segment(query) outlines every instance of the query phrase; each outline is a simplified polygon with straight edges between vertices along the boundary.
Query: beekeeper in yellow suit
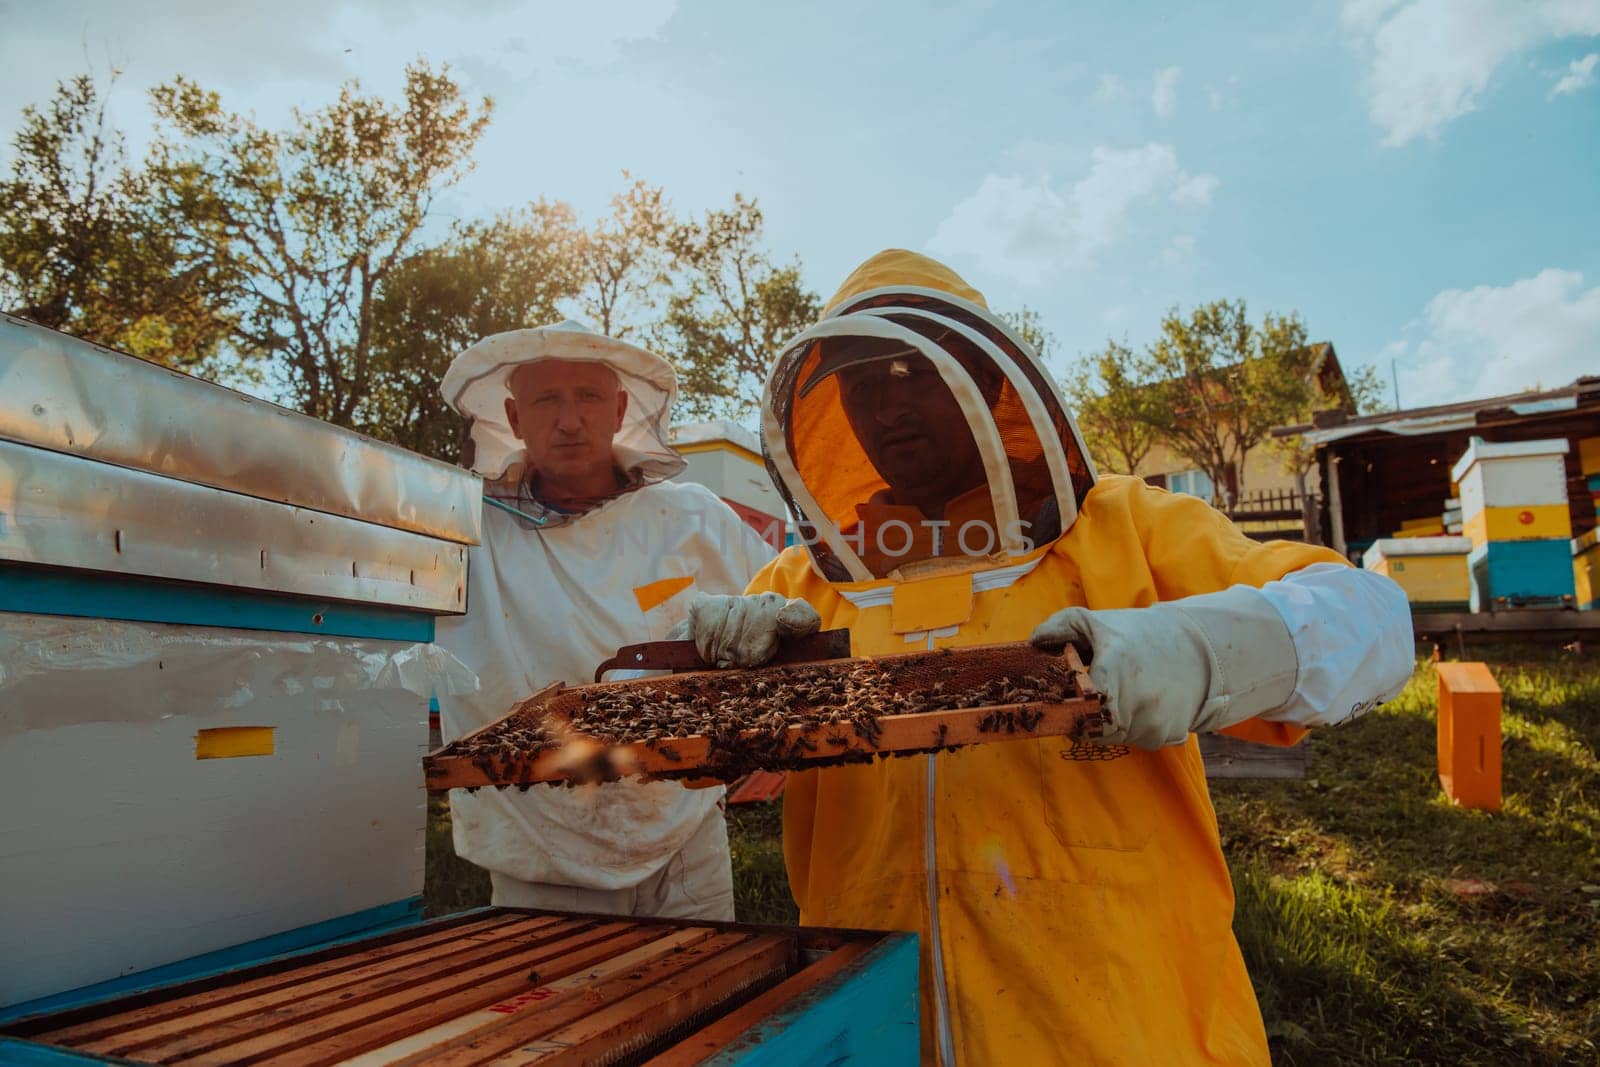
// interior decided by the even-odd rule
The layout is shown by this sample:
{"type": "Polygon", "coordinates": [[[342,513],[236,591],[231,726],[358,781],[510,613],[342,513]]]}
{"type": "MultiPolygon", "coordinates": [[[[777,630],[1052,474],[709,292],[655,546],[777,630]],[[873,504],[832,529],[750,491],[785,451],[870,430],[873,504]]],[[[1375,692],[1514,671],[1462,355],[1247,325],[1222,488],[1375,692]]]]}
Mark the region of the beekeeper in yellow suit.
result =
{"type": "Polygon", "coordinates": [[[1292,744],[1312,726],[1342,722],[1397,694],[1412,671],[1413,644],[1407,600],[1389,579],[1351,568],[1332,551],[1297,543],[1254,543],[1204,502],[1095,472],[1060,396],[1034,354],[953,271],[914,253],[889,250],[859,266],[829,303],[822,319],[783,350],[769,377],[763,409],[763,441],[774,478],[811,534],[759,573],[746,597],[698,597],[689,607],[690,632],[707,660],[745,666],[768,656],[779,637],[817,627],[849,627],[857,656],[1015,641],[1083,648],[1114,723],[1100,746],[1052,739],[987,744],[949,753],[793,774],[785,795],[784,844],[790,884],[806,925],[919,931],[922,940],[923,1059],[948,1064],[1269,1062],[1263,1023],[1231,927],[1233,896],[1194,732],[1218,730],[1252,740],[1292,744]]]}

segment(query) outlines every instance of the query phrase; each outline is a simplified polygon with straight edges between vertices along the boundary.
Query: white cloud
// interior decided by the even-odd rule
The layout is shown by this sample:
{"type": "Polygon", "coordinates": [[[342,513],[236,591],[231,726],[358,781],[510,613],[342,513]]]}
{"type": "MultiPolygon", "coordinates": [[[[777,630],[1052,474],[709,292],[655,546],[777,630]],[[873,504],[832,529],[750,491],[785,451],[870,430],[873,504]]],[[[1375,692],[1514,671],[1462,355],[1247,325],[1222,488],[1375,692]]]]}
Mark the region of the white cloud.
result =
{"type": "Polygon", "coordinates": [[[1594,84],[1596,80],[1596,67],[1600,60],[1600,53],[1590,53],[1581,59],[1572,61],[1569,65],[1565,74],[1550,91],[1549,98],[1577,92],[1594,84]]]}
{"type": "Polygon", "coordinates": [[[1133,218],[1145,215],[1165,202],[1188,208],[1207,203],[1219,183],[1213,175],[1192,175],[1180,166],[1172,146],[1153,142],[1140,148],[1122,150],[1101,146],[1091,152],[1089,171],[1070,186],[1045,177],[989,174],[971,196],[956,205],[928,242],[928,249],[938,255],[976,262],[980,268],[1021,282],[1040,281],[1063,271],[1090,265],[1098,253],[1123,240],[1133,218]]]}
{"type": "Polygon", "coordinates": [[[1201,205],[1208,205],[1220,181],[1213,175],[1207,174],[1185,176],[1172,191],[1171,198],[1175,203],[1201,205]]]}
{"type": "Polygon", "coordinates": [[[1421,337],[1393,342],[1382,353],[1384,368],[1390,358],[1397,360],[1403,402],[1409,407],[1514,393],[1537,385],[1552,389],[1600,369],[1600,286],[1585,288],[1582,273],[1552,268],[1505,286],[1444,290],[1430,301],[1421,320],[1412,329],[1421,337]]]}
{"type": "Polygon", "coordinates": [[[1419,137],[1436,138],[1443,125],[1475,109],[1493,74],[1505,61],[1529,49],[1556,40],[1600,34],[1600,0],[1384,0],[1346,0],[1343,21],[1364,40],[1370,52],[1371,65],[1366,78],[1370,117],[1385,131],[1385,144],[1401,146],[1419,137]]]}
{"type": "Polygon", "coordinates": [[[1346,0],[1342,14],[1343,19],[1348,26],[1371,33],[1402,0],[1346,0]]]}
{"type": "Polygon", "coordinates": [[[1180,67],[1174,66],[1160,69],[1155,73],[1152,94],[1152,105],[1158,117],[1165,119],[1171,117],[1176,108],[1176,87],[1181,71],[1180,67]]]}
{"type": "Polygon", "coordinates": [[[1170,267],[1182,267],[1188,265],[1193,257],[1195,249],[1195,236],[1188,234],[1181,234],[1173,237],[1168,245],[1161,254],[1162,262],[1170,267]]]}
{"type": "Polygon", "coordinates": [[[1094,94],[1095,101],[1102,103],[1110,103],[1121,99],[1125,94],[1126,90],[1121,80],[1115,75],[1107,73],[1102,76],[1094,94]]]}

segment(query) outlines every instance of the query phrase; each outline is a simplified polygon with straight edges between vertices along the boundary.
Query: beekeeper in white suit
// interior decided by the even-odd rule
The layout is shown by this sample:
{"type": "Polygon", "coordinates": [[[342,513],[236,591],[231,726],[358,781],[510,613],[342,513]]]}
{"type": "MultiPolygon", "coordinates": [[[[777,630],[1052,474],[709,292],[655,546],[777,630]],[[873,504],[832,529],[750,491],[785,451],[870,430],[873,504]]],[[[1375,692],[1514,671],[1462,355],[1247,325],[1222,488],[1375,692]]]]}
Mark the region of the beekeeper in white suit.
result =
{"type": "MultiPolygon", "coordinates": [[[[676,375],[666,360],[638,347],[567,322],[490,336],[456,357],[441,383],[447,404],[471,421],[467,463],[486,480],[481,545],[470,551],[467,614],[439,622],[436,640],[478,673],[482,687],[473,695],[440,697],[442,730],[449,741],[504,716],[514,703],[555,681],[581,685],[621,645],[666,638],[697,593],[738,594],[775,553],[714,494],[699,484],[667,481],[686,466],[666,442],[666,419],[676,395],[676,375]]],[[[494,904],[601,913],[733,920],[734,912],[722,788],[690,789],[676,783],[626,781],[568,789],[552,787],[450,793],[456,854],[491,871],[494,904]]]]}

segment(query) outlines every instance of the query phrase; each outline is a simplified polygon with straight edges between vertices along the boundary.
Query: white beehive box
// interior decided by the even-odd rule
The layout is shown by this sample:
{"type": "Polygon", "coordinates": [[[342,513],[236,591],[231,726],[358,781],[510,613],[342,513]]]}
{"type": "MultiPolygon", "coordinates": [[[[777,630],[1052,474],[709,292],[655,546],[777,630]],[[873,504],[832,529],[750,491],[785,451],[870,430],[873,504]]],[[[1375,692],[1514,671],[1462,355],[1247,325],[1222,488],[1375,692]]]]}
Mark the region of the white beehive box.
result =
{"type": "Polygon", "coordinates": [[[1459,484],[1462,515],[1467,520],[1487,508],[1563,505],[1567,503],[1565,456],[1571,447],[1566,439],[1492,443],[1474,437],[1465,453],[1452,469],[1452,480],[1459,484]]]}
{"type": "Polygon", "coordinates": [[[478,540],[482,484],[469,473],[187,376],[8,316],[0,316],[0,790],[0,964],[0,1017],[105,995],[418,919],[422,906],[426,808],[420,767],[427,699],[445,654],[431,645],[435,616],[463,612],[468,546],[478,540]]]}
{"type": "Polygon", "coordinates": [[[779,535],[776,547],[781,547],[781,535],[786,523],[787,510],[766,469],[759,440],[753,432],[724,420],[674,426],[671,432],[671,443],[688,465],[678,479],[696,482],[709,488],[731,506],[749,524],[765,537],[773,530],[779,535]]]}

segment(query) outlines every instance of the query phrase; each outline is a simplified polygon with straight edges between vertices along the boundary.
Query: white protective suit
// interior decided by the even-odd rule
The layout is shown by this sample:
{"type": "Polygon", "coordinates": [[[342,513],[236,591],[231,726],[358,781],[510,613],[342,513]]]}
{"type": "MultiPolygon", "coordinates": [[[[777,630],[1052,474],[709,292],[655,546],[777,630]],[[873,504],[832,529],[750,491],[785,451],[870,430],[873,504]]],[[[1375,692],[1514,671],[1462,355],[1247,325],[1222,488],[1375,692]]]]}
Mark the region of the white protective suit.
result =
{"type": "MultiPolygon", "coordinates": [[[[551,683],[588,684],[597,665],[625,644],[665,638],[697,592],[739,593],[774,552],[715,495],[699,484],[665,482],[685,464],[665,443],[666,417],[676,393],[675,374],[666,362],[646,350],[567,324],[492,336],[461,353],[442,382],[446,401],[473,421],[474,469],[486,478],[482,544],[470,551],[467,615],[439,621],[436,640],[479,674],[480,690],[469,695],[440,696],[442,729],[448,741],[504,716],[513,704],[551,683]],[[545,507],[521,490],[521,449],[503,413],[510,371],[541,358],[605,361],[630,397],[613,452],[631,487],[580,516],[545,507]]],[[[712,892],[727,893],[726,839],[718,808],[723,789],[688,789],[676,783],[626,781],[568,789],[548,786],[450,793],[456,853],[495,873],[497,904],[508,876],[523,882],[605,891],[593,898],[566,895],[575,901],[632,899],[626,892],[657,876],[691,840],[723,852],[719,865],[696,857],[686,870],[716,869],[719,886],[678,885],[669,897],[678,914],[712,892]]],[[[696,917],[732,919],[730,898],[711,913],[696,917]]]]}

